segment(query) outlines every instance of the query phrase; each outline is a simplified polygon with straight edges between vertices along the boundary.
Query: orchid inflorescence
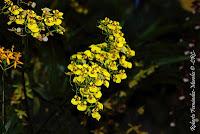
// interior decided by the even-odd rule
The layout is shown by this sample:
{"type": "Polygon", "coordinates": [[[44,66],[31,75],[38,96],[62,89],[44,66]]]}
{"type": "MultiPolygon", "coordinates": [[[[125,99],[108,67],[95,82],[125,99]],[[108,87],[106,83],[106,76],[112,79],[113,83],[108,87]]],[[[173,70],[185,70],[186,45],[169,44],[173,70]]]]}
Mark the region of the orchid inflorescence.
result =
{"type": "Polygon", "coordinates": [[[14,27],[8,30],[15,32],[18,35],[22,36],[26,36],[28,34],[41,41],[48,41],[48,36],[52,35],[53,37],[53,33],[64,34],[65,30],[66,29],[61,26],[63,18],[63,13],[57,10],[53,10],[48,8],[41,8],[42,14],[41,16],[36,13],[33,10],[29,9],[23,9],[21,5],[22,4],[30,6],[33,8],[37,5],[36,4],[35,2],[30,2],[26,3],[21,1],[21,4],[15,4],[10,0],[4,0],[5,5],[4,6],[1,10],[1,13],[8,15],[9,20],[6,24],[10,25],[13,23],[17,24],[18,27],[14,27]]]}
{"type": "Polygon", "coordinates": [[[107,36],[105,42],[98,44],[94,44],[88,47],[91,48],[83,52],[79,52],[71,56],[71,62],[68,66],[69,72],[66,74],[73,78],[73,82],[76,88],[76,95],[72,98],[71,103],[77,106],[78,111],[85,111],[86,114],[90,115],[98,121],[101,117],[99,111],[103,110],[103,104],[99,101],[102,96],[101,88],[103,85],[109,89],[109,82],[111,78],[115,83],[121,83],[121,80],[126,79],[127,77],[126,73],[124,68],[132,68],[132,63],[126,60],[135,55],[135,51],[131,49],[128,45],[125,40],[124,35],[121,30],[122,28],[119,23],[120,22],[110,20],[109,18],[104,18],[106,19],[100,21],[98,28],[102,30],[107,36]]]}

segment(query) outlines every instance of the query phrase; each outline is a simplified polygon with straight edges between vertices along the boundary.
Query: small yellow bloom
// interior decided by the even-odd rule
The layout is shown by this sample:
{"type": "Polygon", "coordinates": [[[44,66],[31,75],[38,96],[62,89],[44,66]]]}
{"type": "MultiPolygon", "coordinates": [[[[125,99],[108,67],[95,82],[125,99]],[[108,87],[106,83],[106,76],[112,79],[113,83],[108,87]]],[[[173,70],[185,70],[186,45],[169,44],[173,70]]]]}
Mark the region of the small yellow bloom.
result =
{"type": "Polygon", "coordinates": [[[117,47],[121,48],[122,46],[123,48],[124,43],[120,42],[118,44],[117,42],[117,47]]]}
{"type": "Polygon", "coordinates": [[[78,75],[81,75],[83,72],[80,70],[76,70],[75,69],[74,74],[78,75]]]}
{"type": "Polygon", "coordinates": [[[23,25],[25,21],[24,17],[26,16],[21,15],[17,15],[15,22],[16,24],[23,25]]]}
{"type": "Polygon", "coordinates": [[[100,44],[97,44],[98,47],[103,48],[107,48],[108,46],[109,45],[105,42],[104,42],[100,44]]]}
{"type": "Polygon", "coordinates": [[[103,110],[103,104],[99,102],[97,102],[96,106],[98,110],[103,110]]]}
{"type": "Polygon", "coordinates": [[[18,15],[19,13],[23,11],[23,9],[18,7],[17,5],[11,5],[8,10],[14,15],[18,15]]]}
{"type": "Polygon", "coordinates": [[[133,50],[129,50],[128,53],[128,55],[132,57],[133,56],[135,56],[135,51],[133,50]]]}
{"type": "Polygon", "coordinates": [[[109,59],[114,60],[118,60],[116,59],[120,58],[119,53],[114,51],[115,52],[110,53],[109,58],[109,59]]]}
{"type": "Polygon", "coordinates": [[[43,20],[43,17],[38,15],[35,17],[35,18],[40,21],[43,20]]]}
{"type": "Polygon", "coordinates": [[[73,82],[76,83],[80,83],[78,82],[82,83],[86,80],[85,79],[83,76],[77,76],[79,77],[74,77],[73,82]]]}
{"type": "Polygon", "coordinates": [[[122,66],[126,68],[132,68],[132,63],[127,61],[126,62],[126,57],[123,55],[120,59],[119,61],[122,66]]]}
{"type": "Polygon", "coordinates": [[[63,14],[63,13],[58,10],[53,10],[54,16],[58,18],[62,18],[63,14]]]}
{"type": "Polygon", "coordinates": [[[80,101],[81,99],[79,96],[75,95],[74,98],[71,99],[71,103],[74,105],[77,105],[82,102],[80,101]]]}
{"type": "Polygon", "coordinates": [[[109,82],[108,81],[104,81],[104,85],[108,88],[109,88],[109,82]]]}
{"type": "Polygon", "coordinates": [[[92,52],[96,53],[100,53],[101,49],[102,48],[95,46],[97,45],[91,45],[90,47],[92,52]]]}
{"type": "Polygon", "coordinates": [[[91,77],[96,78],[98,77],[98,74],[97,73],[89,72],[89,74],[87,74],[91,77]]]}
{"type": "Polygon", "coordinates": [[[89,89],[89,91],[94,93],[95,92],[99,91],[100,89],[98,87],[94,86],[90,86],[89,89]]]}
{"type": "Polygon", "coordinates": [[[88,58],[92,58],[93,57],[91,51],[90,50],[86,50],[84,53],[88,58]]]}
{"type": "Polygon", "coordinates": [[[113,79],[113,81],[117,83],[121,83],[121,77],[120,79],[119,75],[115,75],[113,79]]]}
{"type": "Polygon", "coordinates": [[[100,62],[104,62],[105,58],[106,55],[102,54],[96,54],[95,56],[96,60],[100,62]]]}
{"type": "Polygon", "coordinates": [[[111,29],[113,30],[117,27],[111,24],[109,24],[106,26],[110,29],[111,29]]]}
{"type": "Polygon", "coordinates": [[[113,81],[117,83],[121,83],[121,79],[122,80],[127,78],[127,76],[124,70],[122,70],[122,72],[121,70],[119,74],[114,75],[113,81]]]}
{"type": "Polygon", "coordinates": [[[60,25],[62,22],[62,20],[57,18],[54,19],[54,24],[56,25],[60,25]]]}
{"type": "Polygon", "coordinates": [[[31,31],[35,33],[39,32],[39,29],[37,24],[35,23],[28,23],[27,26],[31,31]]]}
{"type": "Polygon", "coordinates": [[[75,67],[76,66],[72,63],[68,65],[67,68],[71,71],[73,71],[75,67]]]}
{"type": "Polygon", "coordinates": [[[5,3],[9,5],[13,5],[13,2],[10,0],[4,0],[5,3]]]}
{"type": "Polygon", "coordinates": [[[90,93],[88,88],[80,88],[80,94],[85,97],[89,96],[89,92],[90,93]]]}
{"type": "Polygon", "coordinates": [[[83,102],[82,102],[77,105],[77,109],[80,111],[85,111],[87,108],[87,102],[85,101],[83,102]]]}
{"type": "Polygon", "coordinates": [[[143,115],[144,113],[144,106],[142,106],[138,108],[137,111],[139,115],[143,115]]]}
{"type": "Polygon", "coordinates": [[[52,17],[48,17],[50,18],[45,18],[44,21],[47,26],[49,26],[49,27],[54,25],[54,18],[52,17]]]}
{"type": "Polygon", "coordinates": [[[38,32],[33,32],[31,35],[36,38],[40,38],[41,36],[42,35],[38,32]]]}
{"type": "Polygon", "coordinates": [[[104,76],[106,77],[110,77],[110,73],[105,69],[102,70],[104,76]]]}
{"type": "Polygon", "coordinates": [[[126,62],[127,68],[132,68],[132,63],[131,62],[127,62],[127,64],[126,62]]]}
{"type": "Polygon", "coordinates": [[[109,66],[111,70],[118,70],[118,68],[116,62],[110,62],[108,66],[108,68],[109,66]]]}
{"type": "Polygon", "coordinates": [[[120,75],[121,79],[126,79],[127,77],[126,73],[121,73],[120,75]]]}
{"type": "Polygon", "coordinates": [[[77,59],[82,60],[83,58],[82,54],[81,53],[77,53],[79,54],[76,54],[77,59]]]}
{"type": "Polygon", "coordinates": [[[102,95],[101,91],[99,91],[95,93],[94,92],[94,96],[98,99],[102,97],[102,95]]]}
{"type": "Polygon", "coordinates": [[[97,102],[96,98],[92,95],[89,95],[87,98],[87,102],[90,103],[96,103],[97,102]]]}
{"type": "Polygon", "coordinates": [[[101,115],[97,112],[93,112],[92,115],[92,117],[99,121],[101,117],[101,115]]]}
{"type": "Polygon", "coordinates": [[[37,14],[32,10],[28,10],[30,9],[26,10],[27,16],[28,21],[30,19],[31,20],[37,16],[37,14]]]}
{"type": "Polygon", "coordinates": [[[101,86],[103,84],[103,80],[99,79],[98,78],[95,82],[96,87],[97,86],[101,86]]]}
{"type": "Polygon", "coordinates": [[[24,19],[17,19],[15,20],[16,24],[23,25],[25,21],[24,19]]]}

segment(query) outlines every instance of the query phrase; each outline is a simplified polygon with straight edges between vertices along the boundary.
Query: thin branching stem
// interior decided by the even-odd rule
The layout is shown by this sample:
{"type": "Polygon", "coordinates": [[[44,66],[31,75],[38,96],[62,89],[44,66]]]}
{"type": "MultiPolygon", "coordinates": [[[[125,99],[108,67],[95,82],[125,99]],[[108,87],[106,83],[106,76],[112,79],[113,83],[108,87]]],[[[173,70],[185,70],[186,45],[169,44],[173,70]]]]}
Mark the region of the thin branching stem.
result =
{"type": "Polygon", "coordinates": [[[25,99],[24,101],[26,113],[27,113],[27,119],[29,127],[29,133],[32,134],[33,134],[33,128],[32,121],[30,113],[28,99],[26,87],[25,72],[25,65],[27,64],[26,61],[26,57],[25,59],[27,48],[28,42],[28,38],[26,41],[26,38],[22,38],[22,45],[24,45],[23,59],[24,65],[22,69],[22,83],[23,89],[22,87],[25,99]]]}
{"type": "Polygon", "coordinates": [[[2,72],[3,70],[2,77],[2,118],[3,126],[5,126],[5,77],[4,79],[5,75],[5,71],[3,69],[2,72]]]}

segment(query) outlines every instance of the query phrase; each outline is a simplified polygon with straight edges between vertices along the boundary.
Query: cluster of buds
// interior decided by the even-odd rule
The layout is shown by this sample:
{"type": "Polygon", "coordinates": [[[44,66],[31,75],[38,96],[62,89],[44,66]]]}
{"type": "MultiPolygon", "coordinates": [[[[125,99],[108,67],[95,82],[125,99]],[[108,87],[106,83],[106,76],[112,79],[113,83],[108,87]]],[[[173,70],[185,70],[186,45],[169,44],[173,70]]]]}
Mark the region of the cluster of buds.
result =
{"type": "Polygon", "coordinates": [[[100,21],[99,28],[105,32],[108,37],[106,37],[106,41],[102,43],[89,46],[90,49],[83,52],[79,52],[71,56],[71,62],[68,66],[69,71],[67,75],[73,76],[73,82],[76,88],[76,95],[72,98],[71,103],[77,106],[78,111],[85,111],[86,114],[90,115],[94,118],[98,120],[101,118],[99,111],[103,110],[103,104],[99,101],[102,96],[102,91],[101,89],[103,85],[109,89],[109,82],[111,79],[116,83],[121,83],[121,80],[126,79],[127,77],[126,73],[124,68],[132,68],[132,63],[126,60],[135,55],[135,51],[131,49],[128,45],[125,40],[124,35],[121,30],[122,28],[118,21],[113,21],[107,18],[104,19],[100,21]]]}
{"type": "Polygon", "coordinates": [[[22,57],[20,52],[14,52],[14,48],[10,49],[12,50],[6,49],[4,47],[0,47],[0,65],[2,70],[6,70],[13,67],[15,70],[18,65],[22,65],[23,64],[20,60],[21,56],[22,57]]]}
{"type": "MultiPolygon", "coordinates": [[[[13,23],[17,24],[17,27],[13,27],[10,29],[8,30],[12,31],[21,36],[25,36],[28,34],[41,41],[48,41],[48,36],[53,36],[53,33],[64,34],[65,30],[66,29],[61,26],[63,18],[63,13],[57,10],[52,10],[48,8],[44,8],[40,10],[42,10],[42,14],[41,16],[36,13],[33,10],[29,9],[24,9],[19,5],[14,4],[11,0],[4,0],[5,5],[4,6],[2,9],[2,12],[8,16],[9,20],[7,23],[9,25],[13,24],[13,23]]],[[[21,4],[25,4],[32,7],[33,9],[36,5],[36,3],[34,2],[29,2],[27,3],[21,2],[21,4]]]]}

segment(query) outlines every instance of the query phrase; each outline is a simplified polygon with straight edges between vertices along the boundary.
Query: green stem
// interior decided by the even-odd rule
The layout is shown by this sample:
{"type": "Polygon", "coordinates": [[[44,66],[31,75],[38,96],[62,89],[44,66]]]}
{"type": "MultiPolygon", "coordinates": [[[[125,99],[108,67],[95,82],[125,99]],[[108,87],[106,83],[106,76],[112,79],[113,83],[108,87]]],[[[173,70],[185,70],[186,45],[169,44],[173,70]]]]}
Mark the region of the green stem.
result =
{"type": "Polygon", "coordinates": [[[27,115],[27,119],[29,127],[29,130],[30,134],[33,134],[33,129],[32,120],[30,114],[28,100],[26,85],[25,74],[25,65],[27,64],[26,59],[27,53],[25,52],[27,52],[28,38],[26,41],[26,38],[22,38],[22,45],[24,45],[23,58],[24,60],[23,61],[24,65],[22,69],[22,83],[23,89],[22,87],[25,99],[24,102],[27,115]]]}
{"type": "Polygon", "coordinates": [[[5,79],[4,78],[5,72],[6,71],[2,70],[3,71],[2,78],[2,116],[3,126],[5,126],[5,79]]]}

